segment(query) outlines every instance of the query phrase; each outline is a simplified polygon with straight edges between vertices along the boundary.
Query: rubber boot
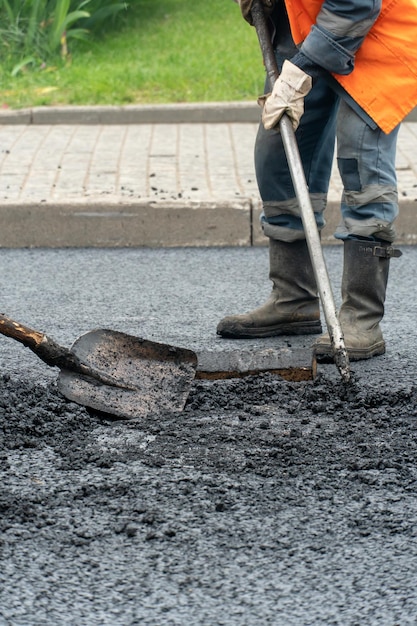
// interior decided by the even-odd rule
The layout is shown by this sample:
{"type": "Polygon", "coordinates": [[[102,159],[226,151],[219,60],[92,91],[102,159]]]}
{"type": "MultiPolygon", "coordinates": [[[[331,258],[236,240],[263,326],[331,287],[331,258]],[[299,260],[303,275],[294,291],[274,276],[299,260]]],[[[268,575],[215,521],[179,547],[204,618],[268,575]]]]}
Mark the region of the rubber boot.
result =
{"type": "Polygon", "coordinates": [[[270,270],[269,277],[273,284],[272,292],[266,303],[258,308],[245,314],[229,316],[221,320],[217,328],[217,334],[227,338],[252,338],[282,335],[295,335],[321,333],[320,310],[317,289],[306,241],[302,240],[290,243],[270,239],[269,249],[270,257],[270,270]]]}
{"type": "MultiPolygon", "coordinates": [[[[342,282],[342,304],[339,314],[339,318],[349,359],[353,361],[371,358],[385,353],[385,343],[379,323],[383,317],[387,283],[388,279],[390,258],[403,254],[398,250],[394,249],[388,242],[373,242],[353,240],[344,240],[344,262],[342,282]]],[[[333,353],[329,335],[325,334],[317,340],[313,346],[313,351],[319,362],[333,361],[333,353]]]]}

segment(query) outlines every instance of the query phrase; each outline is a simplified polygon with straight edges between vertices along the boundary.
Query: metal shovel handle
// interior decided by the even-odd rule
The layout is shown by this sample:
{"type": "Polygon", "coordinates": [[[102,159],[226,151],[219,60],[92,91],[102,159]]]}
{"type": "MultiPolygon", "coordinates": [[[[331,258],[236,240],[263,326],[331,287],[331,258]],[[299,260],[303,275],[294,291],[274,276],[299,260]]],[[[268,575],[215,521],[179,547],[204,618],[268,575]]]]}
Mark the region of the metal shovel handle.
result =
{"type": "MultiPolygon", "coordinates": [[[[304,230],[319,294],[322,304],[333,351],[334,360],[344,382],[350,382],[350,365],[342,330],[339,322],[331,286],[324,258],[317,226],[299,151],[291,121],[285,114],[279,122],[279,126],[294,188],[299,205],[304,230]]],[[[254,0],[251,10],[252,20],[256,30],[271,88],[277,80],[279,73],[261,0],[254,0]]]]}

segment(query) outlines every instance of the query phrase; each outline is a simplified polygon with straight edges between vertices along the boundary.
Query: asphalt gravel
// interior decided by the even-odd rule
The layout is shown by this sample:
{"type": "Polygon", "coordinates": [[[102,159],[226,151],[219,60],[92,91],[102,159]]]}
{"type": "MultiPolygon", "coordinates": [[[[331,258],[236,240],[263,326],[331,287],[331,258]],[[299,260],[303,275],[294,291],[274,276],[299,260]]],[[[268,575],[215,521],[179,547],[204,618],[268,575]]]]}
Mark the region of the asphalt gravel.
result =
{"type": "MultiPolygon", "coordinates": [[[[417,408],[414,276],[417,248],[404,246],[402,258],[393,260],[383,329],[388,353],[370,361],[353,364],[353,384],[344,386],[334,365],[321,365],[315,382],[293,383],[268,375],[225,381],[195,381],[184,411],[179,416],[166,413],[129,422],[105,419],[59,396],[55,383],[57,372],[11,339],[1,338],[0,409],[1,512],[0,624],[6,626],[83,625],[278,625],[404,625],[417,623],[417,500],[416,496],[417,408]]],[[[222,314],[242,311],[261,301],[268,293],[266,249],[207,249],[155,250],[0,250],[3,313],[44,331],[66,345],[94,326],[108,327],[193,348],[207,346],[220,350],[229,344],[216,337],[215,326],[222,314]]],[[[337,300],[339,299],[341,247],[324,249],[337,300]]],[[[269,341],[273,345],[299,346],[313,338],[284,338],[269,341]]]]}

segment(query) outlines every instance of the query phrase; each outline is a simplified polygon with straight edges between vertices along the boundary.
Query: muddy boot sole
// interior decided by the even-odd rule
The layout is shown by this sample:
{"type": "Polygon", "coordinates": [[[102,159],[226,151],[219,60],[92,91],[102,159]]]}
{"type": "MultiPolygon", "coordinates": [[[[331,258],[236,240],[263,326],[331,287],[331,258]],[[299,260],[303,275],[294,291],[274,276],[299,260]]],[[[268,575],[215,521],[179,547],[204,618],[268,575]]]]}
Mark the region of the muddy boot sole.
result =
{"type": "Polygon", "coordinates": [[[301,335],[320,334],[322,331],[321,321],[318,321],[310,322],[302,322],[281,324],[265,327],[248,327],[236,325],[224,328],[218,327],[217,334],[224,338],[235,339],[239,339],[262,338],[285,335],[301,335]]]}

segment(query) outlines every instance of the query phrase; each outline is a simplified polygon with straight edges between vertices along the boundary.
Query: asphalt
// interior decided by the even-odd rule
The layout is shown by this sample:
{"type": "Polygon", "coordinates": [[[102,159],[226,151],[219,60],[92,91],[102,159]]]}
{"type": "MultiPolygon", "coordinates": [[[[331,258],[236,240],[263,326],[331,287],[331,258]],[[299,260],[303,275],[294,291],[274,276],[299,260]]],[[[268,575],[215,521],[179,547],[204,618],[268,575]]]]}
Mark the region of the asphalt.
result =
{"type": "MultiPolygon", "coordinates": [[[[0,365],[0,626],[210,626],[387,626],[416,624],[416,460],[417,452],[415,365],[416,348],[414,287],[417,246],[403,246],[403,256],[393,260],[383,330],[388,349],[384,356],[352,364],[356,382],[352,392],[341,388],[335,366],[320,365],[318,383],[287,383],[264,376],[194,386],[187,411],[173,417],[163,414],[144,419],[114,423],[92,418],[83,408],[58,398],[53,382],[58,373],[12,339],[1,338],[0,365]]],[[[14,317],[46,332],[65,345],[97,325],[194,348],[228,349],[230,343],[215,337],[215,327],[220,315],[253,306],[268,294],[266,249],[250,247],[152,249],[148,248],[0,249],[2,307],[14,317]]],[[[289,353],[307,348],[313,337],[283,337],[263,340],[263,345],[289,353]]],[[[325,246],[325,254],[334,287],[339,294],[341,246],[325,246]]],[[[248,342],[240,341],[229,348],[247,349],[248,342]]]]}
{"type": "MultiPolygon", "coordinates": [[[[4,110],[0,111],[0,248],[48,247],[156,247],[261,246],[267,243],[259,227],[260,202],[253,169],[253,148],[260,112],[254,103],[224,103],[112,107],[43,107],[18,111],[4,110]]],[[[400,205],[400,216],[397,223],[398,243],[408,245],[417,242],[417,221],[415,217],[417,194],[417,167],[415,163],[415,146],[417,135],[417,116],[414,111],[402,125],[399,138],[397,165],[400,205]]],[[[323,245],[334,244],[333,233],[337,223],[341,183],[335,166],[330,189],[326,229],[323,235],[323,245]]]]}

